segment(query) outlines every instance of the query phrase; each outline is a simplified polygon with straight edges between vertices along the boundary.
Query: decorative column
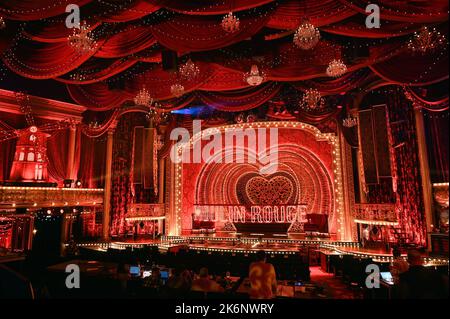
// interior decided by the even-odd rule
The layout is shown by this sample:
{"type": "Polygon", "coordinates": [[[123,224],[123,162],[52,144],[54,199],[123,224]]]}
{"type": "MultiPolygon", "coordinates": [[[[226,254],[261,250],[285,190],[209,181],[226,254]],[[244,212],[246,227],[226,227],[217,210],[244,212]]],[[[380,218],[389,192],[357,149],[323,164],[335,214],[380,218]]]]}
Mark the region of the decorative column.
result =
{"type": "Polygon", "coordinates": [[[74,172],[75,151],[76,143],[76,138],[77,128],[76,123],[72,123],[69,128],[69,138],[68,151],[67,160],[66,175],[66,179],[71,179],[71,180],[75,179],[74,172]]]}
{"type": "Polygon", "coordinates": [[[105,174],[104,196],[103,203],[103,235],[102,237],[104,241],[110,241],[110,222],[111,200],[112,173],[113,144],[113,140],[115,125],[113,128],[109,129],[107,133],[106,161],[105,174]]]}
{"type": "Polygon", "coordinates": [[[423,114],[420,107],[414,105],[415,122],[416,126],[416,132],[418,147],[418,154],[420,166],[420,170],[422,185],[424,205],[427,229],[427,242],[428,250],[431,251],[431,236],[433,221],[433,202],[432,185],[430,175],[429,163],[428,158],[428,154],[427,150],[423,114]]]}
{"type": "Polygon", "coordinates": [[[356,239],[356,225],[354,221],[354,209],[355,199],[354,188],[353,173],[352,158],[351,147],[347,142],[340,128],[338,130],[339,135],[341,150],[340,148],[341,153],[342,173],[342,178],[344,197],[344,219],[340,222],[344,224],[343,240],[352,241],[356,239]]]}

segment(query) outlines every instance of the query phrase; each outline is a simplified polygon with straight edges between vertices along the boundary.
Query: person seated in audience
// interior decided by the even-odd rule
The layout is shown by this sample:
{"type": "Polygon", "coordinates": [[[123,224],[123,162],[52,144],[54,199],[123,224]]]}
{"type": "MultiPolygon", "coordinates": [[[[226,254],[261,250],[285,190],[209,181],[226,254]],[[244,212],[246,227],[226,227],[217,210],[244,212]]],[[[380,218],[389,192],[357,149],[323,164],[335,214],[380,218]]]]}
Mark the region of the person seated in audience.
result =
{"type": "Polygon", "coordinates": [[[191,287],[192,282],[192,278],[190,275],[190,273],[184,266],[180,265],[179,267],[175,268],[172,274],[168,280],[166,286],[171,289],[174,289],[182,291],[189,291],[191,287]]]}
{"type": "Polygon", "coordinates": [[[208,269],[204,267],[200,269],[199,278],[195,279],[192,283],[192,286],[191,291],[210,292],[223,292],[224,290],[218,283],[213,280],[211,280],[209,276],[208,269]]]}
{"type": "Polygon", "coordinates": [[[398,285],[400,281],[400,275],[408,270],[409,266],[408,262],[403,258],[401,257],[401,253],[399,248],[394,246],[393,251],[393,261],[391,265],[390,266],[390,271],[395,285],[398,285]]]}
{"type": "Polygon", "coordinates": [[[274,266],[270,263],[266,263],[266,254],[264,251],[260,251],[256,254],[257,256],[257,261],[252,263],[249,270],[249,277],[251,286],[250,293],[250,297],[253,299],[269,299],[273,298],[276,294],[277,286],[276,274],[274,266]]]}
{"type": "Polygon", "coordinates": [[[154,267],[152,270],[152,275],[144,279],[144,287],[149,288],[160,288],[163,284],[163,282],[161,276],[160,270],[158,267],[154,267]]]}
{"type": "Polygon", "coordinates": [[[431,268],[425,267],[423,259],[419,251],[415,249],[408,251],[408,257],[409,269],[405,272],[401,274],[399,280],[400,284],[399,289],[400,298],[405,299],[435,299],[448,298],[448,278],[431,268]]]}

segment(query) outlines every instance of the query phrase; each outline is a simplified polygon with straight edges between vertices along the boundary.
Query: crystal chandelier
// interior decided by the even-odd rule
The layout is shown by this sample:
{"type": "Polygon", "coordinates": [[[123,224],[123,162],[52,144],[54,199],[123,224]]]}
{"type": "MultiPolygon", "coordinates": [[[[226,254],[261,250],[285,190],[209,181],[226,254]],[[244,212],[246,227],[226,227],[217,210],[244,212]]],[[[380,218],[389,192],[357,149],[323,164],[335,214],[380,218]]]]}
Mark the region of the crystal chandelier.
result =
{"type": "Polygon", "coordinates": [[[294,36],[294,44],[298,47],[304,50],[309,50],[315,47],[319,42],[321,37],[319,29],[306,20],[304,20],[297,30],[294,36]]]}
{"type": "Polygon", "coordinates": [[[429,51],[432,51],[444,45],[445,41],[445,36],[443,35],[434,28],[430,31],[425,25],[419,32],[415,32],[413,36],[410,40],[408,44],[409,49],[414,52],[418,52],[423,54],[429,51]]]}
{"type": "Polygon", "coordinates": [[[266,75],[262,70],[260,73],[259,69],[257,65],[252,65],[250,72],[246,72],[244,75],[244,81],[250,85],[253,86],[257,86],[261,84],[266,79],[266,75]]]}
{"type": "Polygon", "coordinates": [[[233,33],[239,31],[240,27],[240,22],[239,18],[235,16],[231,11],[230,13],[223,17],[221,25],[224,30],[229,33],[233,33]]]}
{"type": "Polygon", "coordinates": [[[73,34],[68,37],[69,44],[76,50],[80,53],[85,54],[93,51],[97,48],[97,43],[93,37],[90,30],[90,26],[84,21],[80,26],[80,28],[74,28],[73,34]]]}
{"type": "Polygon", "coordinates": [[[164,122],[168,119],[168,113],[161,111],[156,108],[151,107],[149,110],[149,111],[146,116],[149,121],[150,119],[153,123],[153,124],[157,126],[164,122]]]}
{"type": "Polygon", "coordinates": [[[173,96],[178,98],[179,97],[183,96],[185,92],[185,89],[183,85],[179,84],[175,84],[171,86],[171,92],[173,96]]]}
{"type": "Polygon", "coordinates": [[[179,67],[179,72],[182,77],[188,80],[191,80],[195,78],[200,74],[200,70],[198,66],[190,59],[187,62],[179,67]]]}
{"type": "Polygon", "coordinates": [[[6,23],[5,19],[1,16],[0,17],[0,30],[5,29],[6,27],[6,23]]]}
{"type": "Polygon", "coordinates": [[[314,111],[318,110],[323,109],[325,105],[325,101],[318,90],[314,89],[307,89],[301,101],[300,102],[300,107],[308,111],[314,111]]]}
{"type": "Polygon", "coordinates": [[[343,126],[347,128],[352,128],[358,125],[358,118],[352,115],[348,115],[347,117],[343,119],[343,126]]]}
{"type": "Polygon", "coordinates": [[[327,68],[326,72],[329,77],[333,77],[337,78],[342,76],[343,75],[347,72],[347,67],[343,61],[341,60],[337,60],[335,59],[330,62],[327,68]]]}
{"type": "Polygon", "coordinates": [[[142,106],[151,107],[153,103],[153,99],[148,91],[144,86],[139,92],[134,99],[135,104],[139,106],[142,106]]]}

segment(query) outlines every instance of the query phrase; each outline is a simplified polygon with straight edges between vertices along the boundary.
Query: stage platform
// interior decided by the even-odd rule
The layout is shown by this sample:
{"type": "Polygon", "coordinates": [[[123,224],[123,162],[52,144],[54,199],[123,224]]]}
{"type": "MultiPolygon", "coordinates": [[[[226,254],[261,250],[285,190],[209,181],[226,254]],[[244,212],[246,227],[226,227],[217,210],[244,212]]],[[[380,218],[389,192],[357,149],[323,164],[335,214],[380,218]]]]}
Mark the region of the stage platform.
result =
{"type": "MultiPolygon", "coordinates": [[[[329,238],[325,239],[302,236],[289,236],[285,238],[263,237],[245,237],[233,234],[225,234],[206,235],[164,236],[158,239],[126,239],[113,241],[106,243],[80,243],[79,246],[107,252],[108,248],[115,249],[141,249],[145,247],[156,247],[161,251],[165,252],[170,251],[176,251],[182,248],[187,248],[191,250],[206,251],[213,253],[236,253],[251,254],[263,250],[272,255],[278,254],[287,255],[296,254],[307,249],[312,249],[325,254],[344,255],[351,255],[362,258],[371,258],[377,262],[387,263],[392,262],[392,253],[386,249],[376,248],[362,248],[358,242],[350,242],[334,241],[329,238]]],[[[425,256],[425,262],[429,265],[449,265],[449,257],[425,256]]],[[[406,253],[402,255],[406,258],[406,253]]]]}

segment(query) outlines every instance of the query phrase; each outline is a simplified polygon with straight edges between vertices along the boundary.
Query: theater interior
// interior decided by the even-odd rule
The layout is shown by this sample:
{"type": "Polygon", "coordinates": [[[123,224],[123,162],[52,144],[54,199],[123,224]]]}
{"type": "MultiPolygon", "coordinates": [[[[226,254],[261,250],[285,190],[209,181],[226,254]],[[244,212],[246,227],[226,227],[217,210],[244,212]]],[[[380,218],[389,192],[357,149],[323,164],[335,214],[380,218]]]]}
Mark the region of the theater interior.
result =
{"type": "Polygon", "coordinates": [[[413,1],[363,0],[40,0],[32,1],[0,0],[0,299],[174,299],[303,300],[375,300],[448,298],[449,252],[449,185],[448,0],[413,1]]]}

